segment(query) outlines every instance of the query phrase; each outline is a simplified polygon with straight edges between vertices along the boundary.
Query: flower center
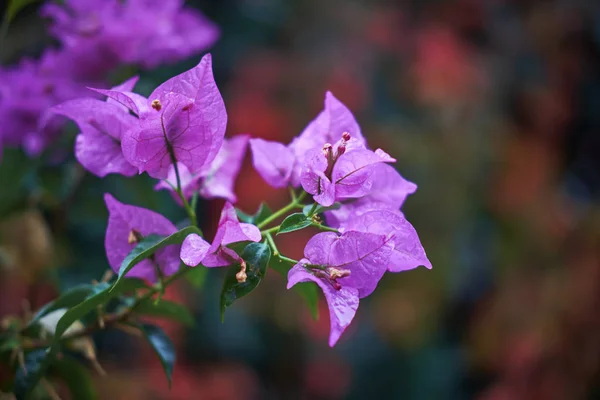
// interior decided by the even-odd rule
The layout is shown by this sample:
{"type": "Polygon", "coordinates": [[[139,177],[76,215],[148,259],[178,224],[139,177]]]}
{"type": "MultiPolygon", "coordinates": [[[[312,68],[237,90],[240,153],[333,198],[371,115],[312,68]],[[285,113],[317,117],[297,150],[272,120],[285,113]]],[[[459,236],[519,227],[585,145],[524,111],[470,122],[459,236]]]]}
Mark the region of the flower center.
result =
{"type": "Polygon", "coordinates": [[[340,142],[334,155],[333,146],[329,143],[325,144],[322,149],[324,155],[327,160],[327,167],[324,172],[327,177],[331,180],[331,176],[333,168],[336,162],[345,152],[347,143],[351,138],[350,134],[348,132],[344,132],[340,142]]]}
{"type": "Polygon", "coordinates": [[[315,276],[320,278],[332,286],[336,290],[341,290],[342,286],[337,280],[341,278],[347,277],[351,275],[351,271],[350,270],[331,267],[327,267],[323,269],[316,268],[312,268],[312,271],[315,276]]]}
{"type": "Polygon", "coordinates": [[[160,100],[156,99],[151,102],[151,107],[157,111],[160,111],[162,107],[160,100]]]}
{"type": "Polygon", "coordinates": [[[140,243],[143,239],[143,235],[138,231],[135,229],[133,229],[129,232],[127,240],[130,245],[136,244],[140,243]]]}

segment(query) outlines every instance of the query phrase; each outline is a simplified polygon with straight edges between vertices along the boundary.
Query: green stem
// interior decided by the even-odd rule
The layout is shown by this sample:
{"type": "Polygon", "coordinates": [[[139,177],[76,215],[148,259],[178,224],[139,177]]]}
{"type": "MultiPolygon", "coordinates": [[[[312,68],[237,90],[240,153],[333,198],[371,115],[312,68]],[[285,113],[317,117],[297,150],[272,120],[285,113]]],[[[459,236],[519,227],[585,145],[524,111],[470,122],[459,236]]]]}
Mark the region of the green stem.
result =
{"type": "MultiPolygon", "coordinates": [[[[157,293],[159,293],[172,283],[194,269],[192,268],[184,267],[174,274],[167,278],[161,283],[160,282],[151,287],[146,293],[136,299],[132,305],[126,310],[110,314],[106,314],[103,319],[104,323],[102,327],[98,323],[83,330],[69,335],[63,335],[60,339],[62,342],[90,335],[97,331],[98,331],[115,324],[126,321],[128,317],[132,314],[141,303],[155,295],[157,293]]],[[[49,346],[52,344],[52,340],[42,340],[30,339],[26,344],[22,346],[23,349],[44,348],[49,346]]]]}
{"type": "Polygon", "coordinates": [[[315,202],[310,210],[308,214],[308,217],[312,217],[318,206],[318,204],[319,203],[315,202]]]}
{"type": "MultiPolygon", "coordinates": [[[[173,150],[171,146],[167,143],[167,148],[175,171],[177,187],[173,189],[177,192],[177,193],[181,200],[193,226],[198,226],[197,219],[194,206],[192,208],[183,193],[182,188],[180,174],[176,158],[173,150]]],[[[167,179],[167,181],[172,188],[173,186],[167,179]]]]}
{"type": "Polygon", "coordinates": [[[280,257],[280,254],[278,249],[275,243],[271,234],[267,232],[266,235],[266,239],[268,243],[272,249],[273,253],[273,256],[278,257],[280,257]]]}
{"type": "Polygon", "coordinates": [[[299,263],[299,261],[288,257],[282,256],[284,255],[279,255],[278,257],[281,261],[285,261],[291,263],[295,265],[299,263]]]}
{"type": "Polygon", "coordinates": [[[280,228],[280,225],[277,225],[277,226],[261,231],[261,234],[262,236],[269,235],[272,233],[276,233],[280,228]]]}
{"type": "Polygon", "coordinates": [[[260,229],[266,226],[280,217],[291,211],[296,208],[302,205],[300,203],[306,196],[307,194],[304,190],[297,198],[284,207],[277,211],[256,226],[260,229]]]}
{"type": "Polygon", "coordinates": [[[340,233],[337,229],[333,228],[320,224],[314,224],[311,226],[314,226],[318,228],[323,231],[327,231],[334,232],[339,234],[340,233]]]}

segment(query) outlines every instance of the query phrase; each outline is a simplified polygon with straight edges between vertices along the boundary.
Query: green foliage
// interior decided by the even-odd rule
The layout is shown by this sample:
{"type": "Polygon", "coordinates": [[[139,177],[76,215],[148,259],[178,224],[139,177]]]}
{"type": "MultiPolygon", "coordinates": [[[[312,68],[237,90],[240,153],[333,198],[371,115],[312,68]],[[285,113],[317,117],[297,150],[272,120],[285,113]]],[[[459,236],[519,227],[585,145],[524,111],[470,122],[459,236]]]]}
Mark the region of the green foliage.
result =
{"type": "Polygon", "coordinates": [[[82,364],[75,359],[66,355],[60,359],[54,360],[50,369],[50,373],[56,376],[63,381],[68,388],[72,399],[83,400],[95,400],[97,397],[90,374],[86,368],[82,366],[82,364]]]}
{"type": "Polygon", "coordinates": [[[34,389],[47,370],[50,364],[50,360],[52,356],[47,349],[37,349],[24,354],[24,366],[18,366],[15,376],[14,388],[13,390],[17,400],[24,400],[29,393],[34,389]]]}
{"type": "Polygon", "coordinates": [[[131,292],[141,287],[139,279],[124,279],[119,286],[111,286],[106,283],[101,283],[93,286],[94,290],[80,303],[67,310],[57,323],[52,346],[52,352],[56,351],[59,345],[60,340],[65,331],[76,321],[80,320],[89,313],[95,310],[100,306],[105,304],[113,298],[124,293],[131,292]]]}
{"type": "Polygon", "coordinates": [[[145,315],[154,317],[158,317],[175,320],[185,325],[190,326],[194,326],[194,318],[187,308],[183,305],[166,300],[161,300],[157,302],[151,298],[147,298],[138,303],[134,310],[136,315],[145,315]]]}
{"type": "MultiPolygon", "coordinates": [[[[208,274],[208,269],[200,265],[193,268],[185,275],[187,280],[193,287],[197,289],[201,289],[204,285],[206,281],[206,278],[208,274]]],[[[185,266],[182,268],[190,268],[185,266]]]]}
{"type": "MultiPolygon", "coordinates": [[[[64,292],[56,299],[40,308],[28,324],[28,327],[38,322],[44,316],[58,309],[72,307],[84,301],[89,295],[104,290],[107,284],[103,283],[98,285],[90,284],[80,284],[64,292]]],[[[148,288],[145,282],[139,279],[131,278],[127,278],[127,287],[128,291],[132,291],[143,288],[148,288]]]]}
{"type": "Polygon", "coordinates": [[[258,224],[273,214],[273,212],[266,203],[261,203],[257,211],[253,215],[249,215],[236,208],[236,210],[238,217],[242,222],[254,224],[258,224]]]}
{"type": "Polygon", "coordinates": [[[137,326],[148,341],[158,356],[170,386],[172,382],[172,373],[176,357],[174,345],[170,339],[161,328],[150,324],[139,324],[137,326]]]}
{"type": "Polygon", "coordinates": [[[200,234],[199,229],[193,226],[189,226],[167,237],[163,237],[156,235],[151,235],[146,237],[138,243],[138,244],[124,259],[119,270],[119,276],[113,287],[113,288],[118,286],[124,276],[138,263],[150,257],[159,249],[166,246],[174,244],[181,244],[183,241],[189,234],[194,233],[200,234]]]}
{"type": "Polygon", "coordinates": [[[336,210],[340,208],[341,207],[341,203],[337,202],[332,205],[327,207],[322,206],[317,204],[316,207],[312,204],[309,204],[303,207],[303,214],[309,218],[315,215],[331,210],[336,210]]]}
{"type": "MultiPolygon", "coordinates": [[[[317,285],[312,282],[302,282],[294,285],[293,289],[303,298],[312,316],[315,320],[318,319],[318,292],[317,285]]],[[[279,257],[274,257],[269,265],[287,279],[288,271],[293,267],[292,263],[279,257]]]]}
{"type": "Polygon", "coordinates": [[[279,229],[277,235],[291,232],[303,229],[307,227],[312,225],[312,220],[308,217],[302,213],[294,213],[285,218],[281,224],[279,229]]]}
{"type": "Polygon", "coordinates": [[[271,248],[265,243],[251,243],[246,246],[241,255],[246,263],[246,280],[239,283],[235,275],[239,272],[239,268],[229,267],[225,279],[221,295],[221,301],[220,305],[221,311],[221,318],[223,321],[226,308],[230,307],[234,301],[251,293],[259,284],[265,275],[271,258],[271,248]]]}
{"type": "Polygon", "coordinates": [[[39,0],[9,0],[7,9],[5,17],[6,23],[10,23],[16,16],[19,12],[21,10],[27,6],[34,3],[39,0]]]}

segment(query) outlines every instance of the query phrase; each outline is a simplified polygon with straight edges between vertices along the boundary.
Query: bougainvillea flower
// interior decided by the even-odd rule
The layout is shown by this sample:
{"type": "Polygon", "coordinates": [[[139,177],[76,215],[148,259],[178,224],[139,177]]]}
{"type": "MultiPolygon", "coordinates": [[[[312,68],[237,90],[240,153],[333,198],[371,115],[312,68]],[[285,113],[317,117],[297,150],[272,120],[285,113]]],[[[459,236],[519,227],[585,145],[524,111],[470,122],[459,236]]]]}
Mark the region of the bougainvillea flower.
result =
{"type": "Polygon", "coordinates": [[[78,66],[76,73],[79,78],[100,77],[120,65],[138,64],[146,68],[153,68],[161,64],[176,62],[205,50],[215,42],[219,35],[218,27],[199,12],[189,7],[184,7],[182,0],[130,0],[126,1],[114,0],[105,0],[98,2],[83,0],[69,0],[60,4],[49,2],[42,8],[42,15],[51,20],[51,33],[61,41],[65,50],[78,66]]]}
{"type": "Polygon", "coordinates": [[[331,92],[327,92],[325,96],[324,108],[314,120],[287,146],[277,142],[255,139],[251,139],[251,146],[254,166],[264,180],[272,186],[278,188],[290,185],[297,188],[301,183],[301,172],[305,165],[305,159],[310,150],[321,149],[327,143],[336,143],[345,134],[349,134],[352,139],[346,144],[347,148],[366,148],[366,142],[354,117],[348,108],[334,96],[331,92]]]}
{"type": "MultiPolygon", "coordinates": [[[[165,217],[153,211],[143,208],[120,203],[109,194],[105,194],[104,199],[109,212],[109,217],[105,240],[105,247],[108,260],[112,269],[118,273],[124,259],[143,238],[152,235],[167,236],[177,232],[177,228],[165,217]]],[[[157,274],[158,270],[164,276],[170,276],[178,270],[180,265],[179,255],[180,245],[170,245],[160,249],[149,259],[144,260],[137,264],[128,272],[127,276],[146,279],[152,282],[157,281],[157,274]]]]}
{"type": "Polygon", "coordinates": [[[242,261],[240,257],[232,250],[225,246],[235,243],[247,241],[257,242],[261,240],[260,230],[256,226],[246,223],[240,223],[234,207],[228,202],[226,202],[221,214],[216,234],[210,247],[207,242],[199,236],[195,234],[188,235],[182,245],[180,257],[182,261],[189,266],[196,266],[201,263],[207,267],[218,267],[231,265],[232,263],[242,261]]]}
{"type": "Polygon", "coordinates": [[[389,261],[387,269],[391,272],[400,272],[412,269],[422,265],[431,270],[432,266],[426,255],[417,233],[413,226],[409,223],[401,212],[388,210],[374,210],[352,218],[340,227],[340,231],[355,231],[372,233],[376,234],[387,235],[393,248],[389,261]]]}
{"type": "Polygon", "coordinates": [[[338,227],[344,222],[351,218],[372,210],[383,210],[388,209],[394,211],[399,210],[408,196],[416,191],[417,185],[405,179],[396,171],[394,167],[384,163],[373,166],[372,172],[372,184],[369,193],[364,197],[351,201],[345,202],[339,209],[327,211],[324,213],[328,225],[332,227],[338,227]]]}
{"type": "Polygon", "coordinates": [[[358,146],[346,146],[351,143],[349,134],[345,133],[340,141],[334,146],[327,144],[321,149],[311,149],[305,157],[304,166],[301,175],[301,184],[305,191],[313,195],[315,201],[324,206],[330,206],[337,200],[342,200],[350,198],[358,198],[367,195],[371,190],[374,178],[373,167],[380,163],[397,161],[379,148],[374,152],[358,146]]]}
{"type": "Polygon", "coordinates": [[[268,141],[256,138],[250,140],[250,146],[252,151],[253,163],[256,170],[267,183],[273,187],[278,188],[286,187],[289,184],[294,163],[294,155],[290,149],[281,143],[272,141],[268,141]]]}
{"type": "MultiPolygon", "coordinates": [[[[67,101],[49,109],[50,113],[64,115],[76,122],[81,131],[76,138],[75,149],[75,155],[78,161],[89,171],[99,177],[103,177],[111,173],[116,173],[131,177],[137,173],[137,168],[126,161],[121,148],[122,137],[131,129],[135,128],[138,124],[138,119],[131,115],[125,107],[111,99],[105,101],[89,98],[82,98],[67,101]]],[[[135,79],[124,82],[115,88],[132,88],[135,83],[135,79]]]]}
{"type": "MultiPolygon", "coordinates": [[[[236,202],[237,198],[234,192],[235,181],[239,172],[246,151],[249,135],[239,135],[233,138],[225,140],[219,152],[211,164],[202,169],[198,174],[191,174],[187,168],[182,164],[178,162],[178,166],[183,193],[185,197],[189,199],[198,190],[201,197],[208,199],[215,198],[222,198],[232,203],[236,202]]],[[[171,167],[167,180],[159,182],[155,187],[156,190],[165,189],[170,190],[177,201],[181,203],[179,196],[173,190],[177,185],[174,167],[171,167]]]]}
{"type": "Polygon", "coordinates": [[[316,235],[308,241],[304,251],[304,258],[288,272],[288,289],[300,282],[313,281],[323,290],[329,308],[331,329],[329,340],[329,345],[334,346],[345,329],[351,322],[358,308],[359,300],[371,294],[386,271],[386,266],[391,255],[392,247],[386,235],[349,231],[340,236],[333,232],[324,232],[316,235]]]}
{"type": "Polygon", "coordinates": [[[25,59],[15,66],[0,69],[0,128],[0,136],[5,147],[13,147],[22,146],[28,155],[33,156],[39,155],[51,143],[59,136],[65,121],[61,116],[40,125],[40,120],[45,110],[54,105],[67,100],[85,95],[83,87],[72,80],[68,74],[63,70],[60,59],[60,54],[55,51],[46,51],[39,60],[25,59]]]}
{"type": "Polygon", "coordinates": [[[205,55],[196,67],[166,81],[154,90],[142,108],[137,104],[137,100],[124,92],[97,90],[128,107],[140,117],[139,128],[133,129],[123,139],[122,146],[125,159],[138,168],[140,173],[146,171],[150,176],[160,179],[168,178],[169,169],[174,162],[179,162],[186,166],[191,174],[196,174],[211,163],[217,154],[223,142],[227,120],[224,103],[213,78],[210,55],[205,55]]]}

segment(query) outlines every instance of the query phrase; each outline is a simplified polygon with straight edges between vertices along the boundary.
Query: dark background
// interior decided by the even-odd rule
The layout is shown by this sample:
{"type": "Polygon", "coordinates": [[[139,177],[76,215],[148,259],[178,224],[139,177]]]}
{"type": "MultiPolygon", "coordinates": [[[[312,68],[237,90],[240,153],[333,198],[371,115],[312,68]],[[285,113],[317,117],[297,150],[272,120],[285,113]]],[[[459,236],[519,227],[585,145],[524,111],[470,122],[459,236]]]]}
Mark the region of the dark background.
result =
{"type": "MultiPolygon", "coordinates": [[[[166,297],[189,304],[198,319],[194,329],[163,323],[178,345],[178,360],[170,393],[155,355],[138,340],[119,331],[97,334],[98,358],[110,376],[95,379],[100,398],[125,399],[487,399],[600,399],[600,134],[600,3],[592,1],[448,0],[444,1],[236,0],[192,2],[221,27],[223,36],[211,50],[216,78],[228,111],[228,136],[242,133],[287,143],[321,110],[325,91],[330,90],[353,111],[371,148],[381,147],[397,159],[399,172],[420,186],[402,209],[419,233],[434,268],[386,275],[375,294],[363,301],[353,323],[334,350],[327,347],[328,313],[324,301],[320,304],[321,318],[315,323],[298,295],[285,289],[285,281],[272,271],[257,291],[228,310],[224,324],[219,321],[218,301],[223,274],[211,270],[201,292],[183,283],[169,291],[166,297]]],[[[58,289],[101,277],[107,266],[103,245],[107,216],[101,194],[108,191],[124,202],[159,210],[175,222],[185,216],[166,192],[153,192],[154,181],[147,176],[98,178],[82,172],[71,155],[64,163],[31,170],[33,162],[16,151],[5,151],[0,168],[0,248],[18,255],[18,269],[0,270],[0,315],[21,313],[24,298],[35,308],[54,297],[58,289]]],[[[11,26],[6,46],[0,52],[5,64],[39,52],[50,42],[34,3],[11,26]]],[[[287,203],[286,192],[269,188],[252,169],[248,156],[237,184],[239,207],[251,213],[263,199],[274,208],[287,203]]],[[[140,90],[146,94],[160,82],[198,63],[200,55],[182,63],[141,72],[140,90]]],[[[201,202],[201,226],[212,237],[222,201],[201,202]]],[[[300,233],[283,237],[281,247],[291,258],[300,256],[308,236],[300,233]]]]}

